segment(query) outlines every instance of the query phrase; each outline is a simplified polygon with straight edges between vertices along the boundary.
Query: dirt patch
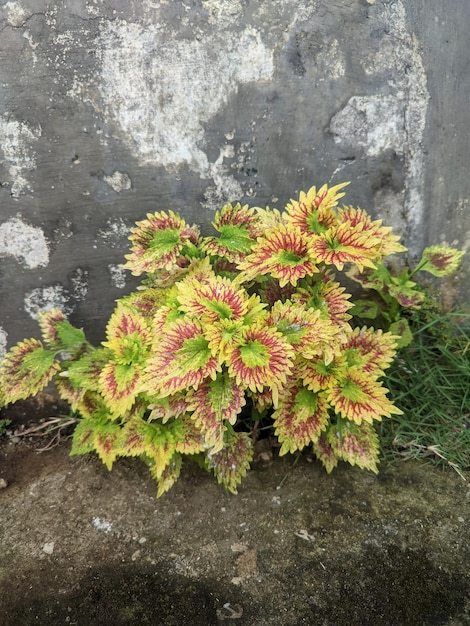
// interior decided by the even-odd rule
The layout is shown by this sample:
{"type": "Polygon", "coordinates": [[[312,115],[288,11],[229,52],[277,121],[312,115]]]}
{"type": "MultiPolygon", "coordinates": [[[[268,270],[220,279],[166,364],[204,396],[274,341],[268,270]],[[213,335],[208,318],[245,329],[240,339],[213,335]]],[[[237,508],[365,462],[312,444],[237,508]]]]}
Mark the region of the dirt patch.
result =
{"type": "Polygon", "coordinates": [[[254,467],[235,496],[227,495],[208,474],[188,463],[179,482],[167,495],[156,501],[156,489],[144,466],[136,460],[120,460],[109,473],[95,456],[69,458],[69,441],[39,455],[37,440],[9,443],[4,437],[0,447],[0,475],[9,485],[0,491],[0,625],[110,625],[147,624],[205,626],[225,623],[251,626],[344,625],[459,625],[470,624],[470,547],[468,539],[470,501],[468,485],[454,473],[414,463],[382,467],[379,476],[343,465],[329,477],[317,463],[290,457],[254,467]]]}

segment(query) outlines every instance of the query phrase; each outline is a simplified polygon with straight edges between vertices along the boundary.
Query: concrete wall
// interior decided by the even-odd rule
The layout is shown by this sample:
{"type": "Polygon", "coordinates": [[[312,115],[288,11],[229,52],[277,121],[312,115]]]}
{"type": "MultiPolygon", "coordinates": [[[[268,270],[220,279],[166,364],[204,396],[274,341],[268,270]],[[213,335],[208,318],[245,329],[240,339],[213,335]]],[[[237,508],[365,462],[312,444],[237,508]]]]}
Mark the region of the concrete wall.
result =
{"type": "MultiPolygon", "coordinates": [[[[415,258],[425,245],[439,241],[470,249],[468,105],[470,98],[468,33],[470,29],[469,0],[452,0],[452,6],[439,0],[0,0],[0,352],[25,336],[37,335],[37,308],[60,306],[98,342],[114,302],[136,284],[118,268],[126,251],[128,228],[148,211],[175,209],[207,229],[215,209],[230,200],[281,207],[295,194],[313,184],[350,180],[347,203],[358,204],[394,227],[415,258]]],[[[470,274],[466,268],[450,287],[462,299],[470,299],[470,274]]]]}

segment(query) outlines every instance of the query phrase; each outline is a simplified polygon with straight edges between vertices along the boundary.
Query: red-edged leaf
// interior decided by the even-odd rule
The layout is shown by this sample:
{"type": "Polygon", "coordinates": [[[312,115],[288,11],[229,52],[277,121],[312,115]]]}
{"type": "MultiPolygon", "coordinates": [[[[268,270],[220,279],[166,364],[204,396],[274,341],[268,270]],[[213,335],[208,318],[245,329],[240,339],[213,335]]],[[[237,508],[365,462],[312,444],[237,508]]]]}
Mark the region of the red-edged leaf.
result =
{"type": "Polygon", "coordinates": [[[238,385],[248,388],[253,391],[262,391],[265,385],[272,390],[274,403],[276,404],[279,389],[284,386],[293,365],[292,359],[294,354],[292,347],[278,332],[271,328],[262,325],[249,327],[244,333],[242,343],[231,351],[228,367],[230,376],[234,377],[238,385]]]}
{"type": "Polygon", "coordinates": [[[0,366],[0,398],[4,405],[21,399],[25,399],[36,394],[43,389],[60,369],[60,365],[55,359],[54,352],[44,349],[41,342],[35,339],[27,339],[13,347],[6,355],[0,366]]]}
{"type": "Polygon", "coordinates": [[[202,325],[198,321],[183,320],[169,326],[155,346],[147,368],[147,385],[149,393],[162,396],[170,395],[190,387],[197,388],[206,377],[215,378],[217,371],[221,369],[218,360],[211,352],[208,341],[204,336],[202,325]]]}
{"type": "Polygon", "coordinates": [[[43,338],[45,342],[51,349],[72,352],[83,348],[87,342],[83,330],[73,327],[66,319],[62,311],[58,309],[52,309],[47,311],[43,311],[39,313],[39,322],[43,338]]]}
{"type": "Polygon", "coordinates": [[[341,429],[339,430],[332,427],[328,433],[328,440],[338,457],[348,462],[352,465],[356,465],[362,469],[368,469],[378,474],[377,464],[379,460],[379,439],[372,425],[365,423],[359,425],[349,422],[341,422],[341,429]]]}
{"type": "Polygon", "coordinates": [[[317,441],[313,444],[312,448],[318,460],[320,460],[326,470],[328,474],[336,467],[339,460],[334,448],[331,445],[328,440],[327,433],[321,435],[317,441]]]}
{"type": "Polygon", "coordinates": [[[230,492],[236,494],[238,485],[246,474],[253,457],[253,448],[251,439],[247,433],[234,433],[227,436],[224,448],[215,454],[208,455],[209,462],[219,483],[223,484],[230,492]]]}
{"type": "Polygon", "coordinates": [[[294,226],[300,228],[301,232],[311,234],[324,232],[334,226],[337,222],[337,217],[334,209],[337,205],[339,199],[345,195],[339,191],[349,183],[343,183],[330,188],[325,184],[317,191],[316,187],[311,187],[307,193],[301,192],[298,201],[292,200],[286,207],[287,215],[286,220],[294,226]]]}
{"type": "Polygon", "coordinates": [[[356,328],[353,332],[346,335],[347,339],[342,348],[349,365],[358,366],[364,372],[370,373],[380,376],[384,369],[388,368],[396,352],[396,337],[389,332],[384,333],[381,329],[377,330],[370,328],[364,327],[360,329],[356,328]]]}
{"type": "Polygon", "coordinates": [[[134,312],[129,308],[120,303],[111,317],[106,330],[107,341],[103,342],[103,346],[113,351],[113,360],[123,364],[139,363],[143,362],[150,348],[151,340],[150,333],[145,318],[134,312]]]}
{"type": "Polygon", "coordinates": [[[199,232],[196,226],[189,227],[182,218],[171,211],[167,213],[162,211],[147,215],[147,219],[137,222],[135,227],[131,231],[130,239],[132,243],[131,253],[126,256],[127,262],[124,267],[131,270],[134,275],[139,275],[145,272],[151,273],[161,269],[170,269],[177,265],[178,258],[182,254],[185,243],[196,244],[199,239],[199,232]]]}
{"type": "Polygon", "coordinates": [[[297,450],[301,450],[306,446],[317,441],[321,433],[325,428],[328,422],[328,404],[321,394],[317,394],[295,383],[281,394],[278,408],[272,413],[275,426],[275,434],[282,445],[279,454],[293,453],[297,450]]]}
{"type": "Polygon", "coordinates": [[[338,225],[332,228],[321,235],[316,236],[311,243],[312,251],[318,260],[330,265],[334,265],[337,269],[341,271],[346,263],[353,263],[362,271],[364,267],[375,268],[375,261],[381,258],[378,248],[380,245],[380,238],[370,233],[363,232],[359,226],[353,227],[347,222],[338,225]]]}
{"type": "Polygon", "coordinates": [[[281,225],[263,234],[252,247],[252,251],[237,267],[242,271],[237,279],[241,282],[248,282],[262,275],[269,275],[278,280],[281,287],[291,283],[294,287],[300,279],[318,272],[316,256],[312,254],[309,237],[296,228],[281,225]]]}
{"type": "Polygon", "coordinates": [[[389,417],[393,414],[403,413],[386,397],[387,391],[383,386],[368,375],[356,368],[350,368],[347,374],[332,384],[326,392],[328,400],[337,413],[341,414],[345,418],[355,422],[359,425],[364,421],[371,423],[374,419],[379,421],[384,417],[389,417]]]}
{"type": "Polygon", "coordinates": [[[141,370],[138,366],[109,362],[103,369],[99,377],[100,389],[102,395],[113,414],[120,415],[131,408],[137,395],[143,388],[143,383],[141,370]]]}

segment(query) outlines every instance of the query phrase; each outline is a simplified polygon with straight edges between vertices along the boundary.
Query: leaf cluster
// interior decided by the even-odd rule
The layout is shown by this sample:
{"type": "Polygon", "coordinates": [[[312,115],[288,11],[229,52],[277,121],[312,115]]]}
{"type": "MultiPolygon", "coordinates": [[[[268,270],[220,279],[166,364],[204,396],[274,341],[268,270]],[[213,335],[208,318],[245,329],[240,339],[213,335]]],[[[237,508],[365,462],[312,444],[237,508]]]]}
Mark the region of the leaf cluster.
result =
{"type": "MultiPolygon", "coordinates": [[[[42,312],[40,319],[42,341],[29,338],[11,349],[0,367],[1,400],[5,404],[33,395],[54,379],[60,395],[81,418],[73,435],[72,454],[96,452],[109,469],[117,457],[141,457],[158,483],[158,496],[167,491],[178,478],[184,457],[193,457],[213,473],[218,481],[235,494],[252,461],[255,428],[246,432],[244,416],[250,408],[254,418],[268,414],[282,455],[310,447],[329,473],[340,460],[377,472],[379,446],[373,423],[402,412],[389,400],[382,379],[394,356],[399,338],[395,332],[400,310],[419,306],[421,294],[406,272],[395,278],[384,266],[384,257],[405,251],[392,231],[360,209],[338,205],[345,184],[311,189],[288,204],[283,211],[228,204],[216,213],[213,223],[217,236],[202,237],[198,228],[171,211],[149,214],[130,231],[131,250],[123,267],[143,278],[139,289],[119,300],[106,328],[106,340],[96,348],[88,342],[82,330],[74,328],[57,309],[42,312]],[[336,275],[346,268],[350,277],[381,295],[390,324],[385,330],[356,323],[352,315],[353,302],[336,275]]],[[[459,252],[437,247],[428,249],[419,268],[441,274],[455,269],[459,252]]]]}

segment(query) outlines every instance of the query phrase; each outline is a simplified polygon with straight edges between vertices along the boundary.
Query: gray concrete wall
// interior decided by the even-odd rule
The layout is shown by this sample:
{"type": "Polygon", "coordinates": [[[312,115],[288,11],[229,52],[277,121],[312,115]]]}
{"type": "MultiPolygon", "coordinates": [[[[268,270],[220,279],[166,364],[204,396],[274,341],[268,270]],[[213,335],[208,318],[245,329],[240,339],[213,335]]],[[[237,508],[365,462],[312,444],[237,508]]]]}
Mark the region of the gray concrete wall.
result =
{"type": "MultiPolygon", "coordinates": [[[[128,228],[148,211],[175,209],[207,229],[215,209],[228,200],[282,207],[295,193],[317,183],[351,181],[347,198],[394,227],[415,258],[426,244],[443,242],[470,249],[468,105],[470,98],[470,45],[470,3],[466,0],[249,0],[0,0],[0,352],[25,336],[37,335],[37,308],[60,306],[98,342],[115,299],[129,291],[136,284],[118,268],[126,251],[128,228]]],[[[453,288],[460,299],[470,299],[470,274],[465,268],[453,288]]]]}

